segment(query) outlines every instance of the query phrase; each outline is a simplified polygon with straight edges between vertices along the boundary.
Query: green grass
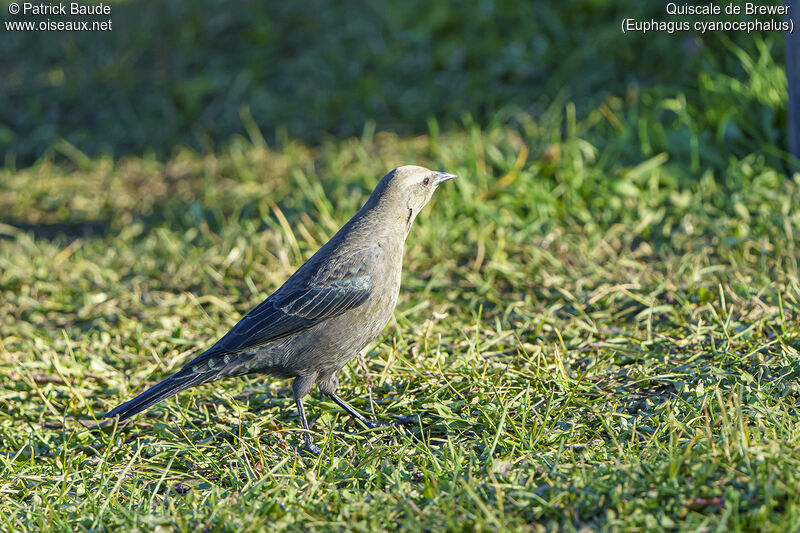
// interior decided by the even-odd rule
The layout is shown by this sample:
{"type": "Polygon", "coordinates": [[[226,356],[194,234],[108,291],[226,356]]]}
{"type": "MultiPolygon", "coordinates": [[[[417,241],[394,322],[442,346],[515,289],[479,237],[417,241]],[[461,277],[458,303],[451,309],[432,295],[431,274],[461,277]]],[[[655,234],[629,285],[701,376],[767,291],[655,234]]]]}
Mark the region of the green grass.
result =
{"type": "MultiPolygon", "coordinates": [[[[0,88],[0,153],[7,165],[28,166],[62,137],[92,156],[110,152],[116,157],[149,152],[169,157],[177,144],[208,151],[225,144],[231,135],[248,133],[255,122],[269,141],[285,135],[314,144],[331,137],[353,136],[376,128],[406,135],[425,132],[431,116],[447,128],[458,125],[466,113],[483,125],[511,104],[537,114],[556,98],[574,100],[581,112],[593,108],[608,94],[618,95],[650,86],[693,87],[703,83],[722,91],[746,92],[734,108],[719,109],[713,120],[733,145],[778,140],[786,119],[776,92],[769,86],[749,87],[726,83],[726,76],[765,66],[753,55],[754,65],[742,65],[730,50],[732,43],[749,51],[765,41],[764,49],[780,63],[783,53],[783,35],[742,33],[622,34],[619,22],[624,18],[663,19],[665,3],[616,0],[566,0],[538,3],[503,0],[474,2],[376,1],[349,10],[336,3],[312,0],[300,4],[241,0],[234,6],[223,0],[187,0],[167,2],[111,0],[112,32],[24,32],[4,32],[0,44],[0,70],[5,76],[0,88]],[[770,101],[774,116],[754,120],[737,112],[752,98],[770,101]]],[[[1,21],[41,19],[22,15],[11,17],[4,6],[0,11],[1,21]]]]}
{"type": "MultiPolygon", "coordinates": [[[[551,98],[540,108],[470,104],[486,67],[452,66],[452,75],[469,72],[465,91],[437,118],[438,96],[404,116],[396,134],[368,126],[360,136],[307,143],[302,133],[261,134],[258,111],[239,125],[248,133],[200,151],[176,147],[166,159],[140,153],[120,158],[95,150],[105,139],[70,136],[39,152],[47,137],[14,138],[19,153],[37,152],[35,165],[0,168],[0,530],[257,530],[281,527],[293,530],[594,530],[797,531],[800,527],[800,239],[800,174],[790,175],[785,147],[786,83],[780,63],[781,36],[709,37],[682,73],[656,60],[676,43],[653,38],[644,54],[657,85],[625,84],[603,95],[596,80],[574,90],[592,93],[587,99],[551,98]],[[382,337],[342,371],[340,391],[357,409],[387,421],[410,413],[422,417],[418,426],[363,431],[314,390],[306,403],[322,457],[297,454],[302,437],[287,380],[257,377],[224,380],[182,393],[119,427],[93,428],[100,415],[170,373],[211,343],[279,285],[359,208],[382,173],[408,162],[457,173],[419,217],[407,241],[403,285],[397,311],[382,337]]],[[[514,61],[487,94],[533,82],[531,77],[514,84],[514,61]]],[[[582,63],[569,55],[556,80],[580,79],[582,63]]],[[[360,101],[354,96],[318,119],[330,125],[360,101]]],[[[107,131],[112,146],[124,145],[135,130],[107,131]]],[[[552,43],[570,43],[551,19],[552,43]]],[[[388,115],[366,105],[380,129],[388,115]]],[[[177,134],[165,126],[163,146],[170,147],[177,134]]],[[[624,66],[626,48],[606,61],[624,66]]],[[[68,76],[90,75],[76,67],[68,76]]]]}
{"type": "MultiPolygon", "coordinates": [[[[526,128],[465,126],[463,132],[402,139],[388,134],[328,143],[316,150],[293,142],[273,149],[239,140],[216,155],[183,151],[167,162],[81,158],[4,173],[0,207],[17,226],[3,225],[0,252],[2,347],[0,529],[147,529],[172,523],[178,530],[288,526],[294,529],[441,529],[658,528],[792,530],[800,526],[799,335],[800,286],[797,279],[800,186],[754,156],[729,161],[725,180],[689,176],[685,166],[658,154],[625,168],[605,158],[639,120],[637,104],[619,105],[620,134],[600,150],[587,140],[601,126],[591,113],[555,145],[546,122],[528,121],[526,128]],[[150,410],[125,427],[88,430],[98,415],[172,371],[212,341],[276,287],[354,212],[384,170],[412,160],[461,175],[440,190],[409,236],[401,299],[385,336],[342,372],[342,391],[358,408],[384,419],[412,413],[422,416],[418,427],[360,431],[330,402],[313,393],[308,402],[324,455],[316,459],[296,454],[298,422],[286,381],[267,378],[230,379],[189,391],[150,410]]],[[[550,124],[571,123],[569,106],[549,117],[550,124]]]]}

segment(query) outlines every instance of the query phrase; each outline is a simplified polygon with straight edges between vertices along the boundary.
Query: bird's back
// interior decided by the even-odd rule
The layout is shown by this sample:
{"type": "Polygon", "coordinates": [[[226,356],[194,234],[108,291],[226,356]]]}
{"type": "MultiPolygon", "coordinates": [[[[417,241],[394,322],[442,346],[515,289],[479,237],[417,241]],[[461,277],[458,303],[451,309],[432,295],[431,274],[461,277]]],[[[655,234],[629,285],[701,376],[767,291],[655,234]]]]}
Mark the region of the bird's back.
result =
{"type": "Polygon", "coordinates": [[[370,226],[376,224],[360,212],[288,279],[284,285],[250,312],[211,348],[186,365],[186,369],[220,366],[220,374],[213,379],[252,372],[264,372],[287,376],[324,369],[340,368],[362,348],[377,336],[390,319],[399,294],[404,236],[371,231],[370,226]]]}

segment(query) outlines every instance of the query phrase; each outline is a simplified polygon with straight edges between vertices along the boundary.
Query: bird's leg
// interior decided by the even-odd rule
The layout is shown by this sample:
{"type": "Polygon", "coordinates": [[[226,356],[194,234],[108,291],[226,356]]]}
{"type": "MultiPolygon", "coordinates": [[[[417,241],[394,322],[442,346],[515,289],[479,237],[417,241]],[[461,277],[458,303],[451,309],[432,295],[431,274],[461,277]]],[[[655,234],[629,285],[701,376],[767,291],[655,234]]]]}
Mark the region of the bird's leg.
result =
{"type": "Polygon", "coordinates": [[[297,397],[296,402],[301,422],[301,426],[304,431],[304,449],[317,456],[321,451],[321,449],[313,443],[311,439],[309,426],[306,417],[301,397],[297,397]]]}
{"type": "Polygon", "coordinates": [[[293,383],[293,392],[301,422],[301,426],[304,431],[304,444],[303,448],[307,451],[315,455],[319,455],[322,450],[311,441],[310,429],[306,417],[304,407],[302,401],[302,397],[306,395],[310,389],[310,383],[314,382],[298,376],[293,383]]]}
{"type": "Polygon", "coordinates": [[[350,415],[358,420],[368,428],[370,429],[387,426],[386,424],[366,418],[357,411],[334,392],[328,392],[328,395],[341,407],[350,415]]]}

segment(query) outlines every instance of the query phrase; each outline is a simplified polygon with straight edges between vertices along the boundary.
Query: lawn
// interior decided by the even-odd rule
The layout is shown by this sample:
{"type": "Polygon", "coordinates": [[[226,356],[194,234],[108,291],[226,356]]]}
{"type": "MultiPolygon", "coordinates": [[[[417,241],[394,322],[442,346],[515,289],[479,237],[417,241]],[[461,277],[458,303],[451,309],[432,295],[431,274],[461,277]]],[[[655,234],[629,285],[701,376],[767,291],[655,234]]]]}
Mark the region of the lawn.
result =
{"type": "MultiPolygon", "coordinates": [[[[351,124],[321,139],[291,128],[266,130],[255,105],[241,112],[239,134],[221,128],[206,147],[175,134],[168,150],[145,146],[119,150],[135,132],[116,130],[81,144],[82,132],[63,130],[47,149],[15,139],[0,180],[0,530],[371,530],[720,530],[795,531],[800,529],[800,211],[800,174],[790,175],[785,136],[786,96],[781,34],[709,38],[685,72],[648,72],[649,81],[605,89],[593,78],[569,91],[554,90],[536,106],[520,105],[527,79],[500,72],[495,81],[516,95],[512,106],[486,101],[471,109],[469,76],[454,108],[437,117],[435,98],[391,128],[388,112],[370,108],[375,117],[352,136],[351,124]],[[420,417],[417,425],[365,431],[315,390],[306,402],[320,457],[297,453],[302,438],[288,380],[257,376],[224,380],[186,391],[121,425],[96,426],[103,413],[181,367],[275,289],[357,210],[385,171],[408,162],[456,173],[419,216],[408,238],[400,301],[385,334],[343,370],[339,392],[358,409],[386,422],[411,413],[420,417]]],[[[579,84],[576,64],[565,64],[560,81],[579,84]]],[[[616,16],[612,6],[596,2],[599,15],[616,16]]],[[[662,53],[670,41],[653,40],[651,49],[662,53]]],[[[340,110],[320,117],[320,124],[334,123],[340,110]]]]}

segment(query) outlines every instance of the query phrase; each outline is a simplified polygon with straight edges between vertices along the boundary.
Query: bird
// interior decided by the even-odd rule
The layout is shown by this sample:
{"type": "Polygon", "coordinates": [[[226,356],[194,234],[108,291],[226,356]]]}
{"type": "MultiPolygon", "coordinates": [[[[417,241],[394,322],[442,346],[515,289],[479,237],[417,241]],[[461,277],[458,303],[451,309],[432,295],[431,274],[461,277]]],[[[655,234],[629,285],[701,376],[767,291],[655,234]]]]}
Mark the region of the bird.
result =
{"type": "Polygon", "coordinates": [[[312,442],[303,401],[314,385],[349,414],[370,429],[383,425],[362,415],[337,395],[338,381],[337,373],[361,350],[378,336],[391,319],[400,291],[404,243],[418,214],[431,199],[438,186],[457,176],[408,164],[390,171],[380,180],[363,206],[333,237],[287,279],[285,283],[249,312],[212,346],[184,365],[179,371],[107,413],[106,418],[119,417],[120,422],[188,388],[225,378],[253,374],[265,374],[292,379],[292,393],[297,407],[304,438],[303,449],[314,454],[320,454],[320,448],[312,442]]]}

